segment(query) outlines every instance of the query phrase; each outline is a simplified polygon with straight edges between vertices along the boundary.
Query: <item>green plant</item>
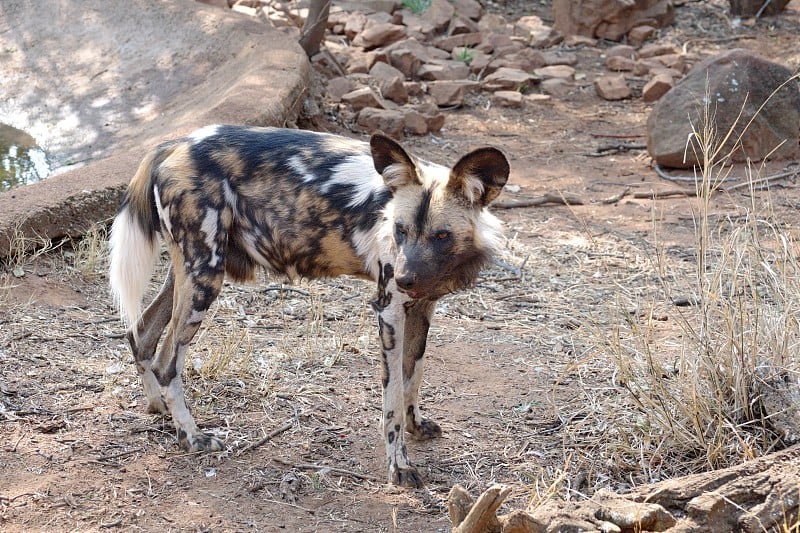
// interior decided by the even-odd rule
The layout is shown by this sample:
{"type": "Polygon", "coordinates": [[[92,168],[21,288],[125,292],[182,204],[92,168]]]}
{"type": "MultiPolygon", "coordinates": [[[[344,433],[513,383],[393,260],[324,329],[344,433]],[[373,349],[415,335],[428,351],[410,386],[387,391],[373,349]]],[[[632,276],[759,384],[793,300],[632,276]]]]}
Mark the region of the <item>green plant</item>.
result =
{"type": "Polygon", "coordinates": [[[407,8],[415,14],[420,14],[427,10],[431,6],[432,0],[403,0],[402,5],[407,8]]]}
{"type": "Polygon", "coordinates": [[[465,46],[463,47],[458,47],[454,56],[456,60],[468,64],[472,61],[474,57],[472,53],[472,46],[465,46]]]}

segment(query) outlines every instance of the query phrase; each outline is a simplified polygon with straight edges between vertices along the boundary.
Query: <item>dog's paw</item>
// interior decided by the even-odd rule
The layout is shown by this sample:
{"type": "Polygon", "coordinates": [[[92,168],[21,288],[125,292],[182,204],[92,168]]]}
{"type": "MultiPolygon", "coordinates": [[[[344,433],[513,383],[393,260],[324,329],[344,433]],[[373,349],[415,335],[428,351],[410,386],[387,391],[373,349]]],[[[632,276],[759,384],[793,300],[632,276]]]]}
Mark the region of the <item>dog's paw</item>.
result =
{"type": "Polygon", "coordinates": [[[215,436],[199,432],[189,436],[184,431],[180,430],[178,434],[179,443],[183,449],[189,452],[215,452],[223,450],[225,447],[223,441],[215,436]]]}
{"type": "Polygon", "coordinates": [[[409,433],[419,440],[427,440],[440,437],[442,436],[442,429],[437,423],[430,419],[423,418],[420,424],[417,425],[412,422],[407,429],[409,433]]]}
{"type": "Polygon", "coordinates": [[[424,487],[424,483],[418,471],[414,467],[410,466],[406,468],[392,468],[390,472],[390,478],[392,483],[396,485],[417,489],[420,489],[424,487]]]}

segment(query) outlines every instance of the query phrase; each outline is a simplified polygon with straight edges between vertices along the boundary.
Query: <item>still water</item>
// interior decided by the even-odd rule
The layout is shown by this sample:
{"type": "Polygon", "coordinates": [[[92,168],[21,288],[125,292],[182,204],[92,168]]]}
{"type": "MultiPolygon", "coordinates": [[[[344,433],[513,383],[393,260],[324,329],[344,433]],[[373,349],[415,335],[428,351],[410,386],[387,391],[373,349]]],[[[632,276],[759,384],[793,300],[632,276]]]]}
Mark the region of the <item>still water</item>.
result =
{"type": "Polygon", "coordinates": [[[6,190],[31,183],[45,178],[51,173],[51,164],[47,152],[38,146],[33,138],[22,130],[0,123],[0,191],[6,190]]]}

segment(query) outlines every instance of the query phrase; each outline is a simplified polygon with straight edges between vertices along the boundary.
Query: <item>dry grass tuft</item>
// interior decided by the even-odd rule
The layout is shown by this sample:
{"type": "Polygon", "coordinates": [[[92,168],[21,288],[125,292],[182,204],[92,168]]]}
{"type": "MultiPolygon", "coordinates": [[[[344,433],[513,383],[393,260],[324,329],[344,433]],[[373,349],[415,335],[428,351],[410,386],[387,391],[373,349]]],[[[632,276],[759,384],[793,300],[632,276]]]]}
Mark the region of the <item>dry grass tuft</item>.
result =
{"type": "Polygon", "coordinates": [[[25,277],[27,268],[39,258],[45,256],[58,247],[62,244],[53,244],[51,240],[40,236],[29,237],[24,234],[19,224],[12,230],[9,240],[9,254],[5,257],[0,257],[0,306],[4,306],[8,303],[11,291],[16,285],[13,279],[25,277]]]}
{"type": "Polygon", "coordinates": [[[23,277],[25,274],[24,268],[34,262],[37,258],[42,257],[60,246],[62,242],[55,244],[50,239],[37,235],[30,237],[25,235],[20,226],[16,226],[12,231],[9,241],[9,254],[4,258],[2,258],[4,265],[15,277],[23,277]]]}
{"type": "MultiPolygon", "coordinates": [[[[695,218],[694,256],[692,262],[673,260],[659,244],[647,251],[652,275],[660,281],[661,295],[648,295],[648,302],[622,288],[612,309],[612,326],[595,325],[595,347],[600,358],[613,361],[615,390],[625,393],[607,396],[599,408],[590,409],[572,434],[583,464],[592,464],[597,482],[615,481],[623,486],[734,465],[779,449],[787,444],[773,427],[761,401],[765,389],[775,377],[796,384],[800,376],[800,263],[796,257],[800,248],[794,235],[772,214],[768,192],[760,203],[752,185],[761,170],[749,167],[747,175],[751,186],[751,201],[739,217],[720,220],[713,216],[711,198],[730,173],[730,154],[721,154],[719,149],[732,134],[733,128],[721,137],[715,129],[713,112],[705,105],[703,123],[693,132],[691,145],[699,148],[704,166],[698,180],[698,211],[695,218]]],[[[658,242],[659,224],[654,222],[654,234],[658,242]]]]}
{"type": "Polygon", "coordinates": [[[92,226],[80,239],[73,241],[71,251],[64,250],[63,254],[65,262],[77,270],[87,279],[92,280],[103,276],[108,267],[108,231],[105,223],[99,223],[92,226]]]}

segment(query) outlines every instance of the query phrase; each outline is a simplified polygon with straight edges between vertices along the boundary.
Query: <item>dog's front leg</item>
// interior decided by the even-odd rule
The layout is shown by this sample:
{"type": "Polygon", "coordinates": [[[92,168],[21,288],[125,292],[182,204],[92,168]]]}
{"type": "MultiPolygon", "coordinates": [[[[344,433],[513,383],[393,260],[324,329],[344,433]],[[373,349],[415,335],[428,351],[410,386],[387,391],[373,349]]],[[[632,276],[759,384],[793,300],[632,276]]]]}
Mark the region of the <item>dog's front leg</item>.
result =
{"type": "Polygon", "coordinates": [[[424,358],[428,333],[432,316],[436,305],[436,301],[424,300],[416,300],[405,304],[404,352],[403,361],[404,385],[404,407],[406,411],[406,430],[418,439],[425,440],[439,437],[443,434],[440,426],[432,420],[422,417],[419,406],[419,391],[422,380],[424,358]]]}
{"type": "Polygon", "coordinates": [[[419,474],[408,459],[405,441],[406,414],[404,403],[403,350],[406,314],[404,304],[409,298],[398,291],[393,276],[392,264],[384,264],[381,268],[377,297],[374,306],[377,312],[382,355],[383,414],[382,421],[383,435],[385,442],[390,480],[394,484],[417,488],[423,487],[423,483],[419,474]]]}

